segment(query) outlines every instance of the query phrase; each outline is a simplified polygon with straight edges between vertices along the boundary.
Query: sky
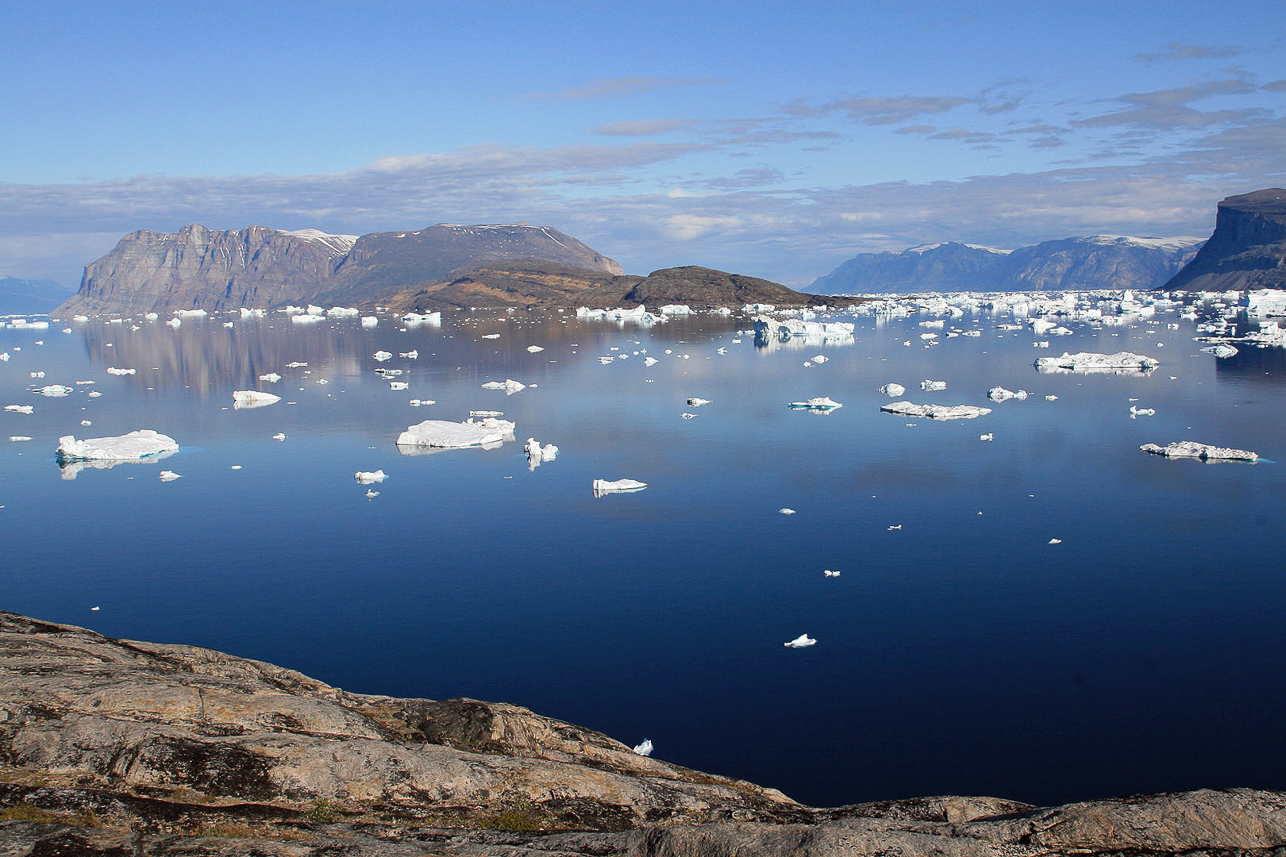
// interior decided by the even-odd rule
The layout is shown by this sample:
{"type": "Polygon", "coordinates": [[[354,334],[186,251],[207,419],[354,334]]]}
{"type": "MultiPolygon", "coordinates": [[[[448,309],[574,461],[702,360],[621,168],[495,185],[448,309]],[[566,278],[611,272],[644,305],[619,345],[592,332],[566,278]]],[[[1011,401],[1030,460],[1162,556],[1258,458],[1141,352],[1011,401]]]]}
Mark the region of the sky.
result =
{"type": "Polygon", "coordinates": [[[1078,235],[1209,236],[1222,197],[1286,184],[1286,7],[1282,0],[1037,3],[1005,0],[880,2],[488,2],[77,2],[6,0],[0,47],[0,274],[78,285],[82,269],[135,229],[173,232],[189,222],[226,230],[255,225],[350,234],[416,229],[437,223],[531,223],[559,228],[639,274],[674,265],[699,264],[802,287],[854,255],[951,240],[1009,248],[1078,235]]]}

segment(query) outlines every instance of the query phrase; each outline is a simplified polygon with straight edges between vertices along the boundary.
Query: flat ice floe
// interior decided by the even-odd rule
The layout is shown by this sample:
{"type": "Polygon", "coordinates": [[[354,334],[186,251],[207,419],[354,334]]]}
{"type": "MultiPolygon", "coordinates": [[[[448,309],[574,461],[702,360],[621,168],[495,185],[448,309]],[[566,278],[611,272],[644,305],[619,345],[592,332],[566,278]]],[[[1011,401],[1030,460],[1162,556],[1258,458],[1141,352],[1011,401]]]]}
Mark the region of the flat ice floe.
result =
{"type": "Polygon", "coordinates": [[[472,418],[464,422],[457,423],[443,420],[426,420],[411,426],[399,435],[396,441],[397,447],[406,449],[425,448],[445,449],[462,448],[499,444],[512,437],[515,426],[513,422],[488,417],[476,421],[472,418]]]}
{"type": "Polygon", "coordinates": [[[794,639],[785,643],[784,646],[794,648],[799,648],[808,647],[816,644],[817,640],[810,637],[805,633],[794,639]]]}
{"type": "Polygon", "coordinates": [[[264,392],[249,390],[233,391],[234,409],[248,409],[261,407],[273,404],[280,401],[280,396],[264,392]]]}
{"type": "Polygon", "coordinates": [[[991,408],[964,405],[948,406],[929,404],[916,404],[906,401],[900,401],[887,404],[880,407],[881,411],[905,417],[925,418],[937,420],[971,419],[991,413],[991,408]]]}
{"type": "Polygon", "coordinates": [[[1049,373],[1070,372],[1084,373],[1099,372],[1150,372],[1160,365],[1156,359],[1127,352],[1119,352],[1112,354],[1105,354],[1090,352],[1081,352],[1074,354],[1065,353],[1058,357],[1040,357],[1033,362],[1038,371],[1049,373]]]}
{"type": "Polygon", "coordinates": [[[1240,449],[1219,447],[1192,441],[1179,441],[1163,446],[1153,443],[1144,444],[1139,447],[1141,451],[1164,456],[1168,458],[1190,458],[1205,461],[1243,461],[1256,462],[1260,457],[1254,452],[1240,449]]]}
{"type": "Polygon", "coordinates": [[[828,397],[815,397],[807,400],[788,403],[788,407],[792,409],[804,409],[808,410],[829,412],[842,407],[842,404],[833,400],[828,397]]]}
{"type": "Polygon", "coordinates": [[[380,470],[374,471],[358,471],[354,473],[354,479],[356,483],[366,485],[383,482],[388,477],[381,468],[380,470]]]}
{"type": "Polygon", "coordinates": [[[60,461],[123,461],[143,459],[178,450],[178,444],[170,437],[150,429],[134,431],[121,436],[84,439],[79,441],[72,435],[60,437],[55,456],[60,461]]]}
{"type": "Polygon", "coordinates": [[[525,389],[526,385],[511,379],[507,379],[502,382],[492,381],[481,384],[481,389],[504,391],[508,396],[525,389]]]}
{"type": "Polygon", "coordinates": [[[607,494],[620,493],[630,493],[640,491],[647,487],[647,483],[627,478],[616,480],[593,479],[592,488],[595,497],[600,497],[607,494]]]}
{"type": "Polygon", "coordinates": [[[1028,394],[1026,390],[1011,391],[1001,386],[997,386],[990,389],[987,394],[989,399],[996,402],[1002,402],[1010,399],[1023,400],[1027,398],[1028,394]]]}
{"type": "Polygon", "coordinates": [[[893,398],[901,397],[905,392],[905,386],[891,382],[880,387],[878,391],[893,398]]]}
{"type": "Polygon", "coordinates": [[[1226,358],[1234,356],[1238,353],[1238,349],[1234,346],[1224,343],[1220,343],[1198,349],[1203,353],[1208,353],[1220,358],[1226,358]]]}

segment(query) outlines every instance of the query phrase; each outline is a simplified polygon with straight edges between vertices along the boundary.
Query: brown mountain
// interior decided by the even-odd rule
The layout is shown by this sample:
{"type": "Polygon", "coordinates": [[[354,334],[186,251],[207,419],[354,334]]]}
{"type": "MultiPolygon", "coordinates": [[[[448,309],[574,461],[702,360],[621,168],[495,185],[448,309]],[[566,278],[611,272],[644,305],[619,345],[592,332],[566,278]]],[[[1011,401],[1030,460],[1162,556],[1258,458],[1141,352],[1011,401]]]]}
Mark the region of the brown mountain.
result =
{"type": "Polygon", "coordinates": [[[1270,188],[1224,199],[1218,205],[1214,233],[1191,262],[1165,284],[1165,288],[1214,291],[1245,290],[1286,287],[1286,189],[1270,188]]]}

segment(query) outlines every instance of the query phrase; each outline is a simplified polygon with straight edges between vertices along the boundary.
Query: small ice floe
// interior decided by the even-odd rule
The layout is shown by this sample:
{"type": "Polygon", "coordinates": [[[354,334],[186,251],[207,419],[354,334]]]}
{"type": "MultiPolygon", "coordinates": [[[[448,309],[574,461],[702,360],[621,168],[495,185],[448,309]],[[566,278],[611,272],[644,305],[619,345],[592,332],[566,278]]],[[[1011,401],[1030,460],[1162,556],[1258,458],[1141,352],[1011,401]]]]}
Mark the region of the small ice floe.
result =
{"type": "Polygon", "coordinates": [[[986,433],[979,436],[979,440],[985,442],[990,442],[994,440],[994,433],[986,433]]]}
{"type": "Polygon", "coordinates": [[[531,345],[526,348],[527,352],[532,353],[539,353],[545,349],[541,346],[535,345],[531,345]]]}
{"type": "Polygon", "coordinates": [[[650,756],[654,749],[652,741],[649,739],[643,739],[645,740],[633,748],[633,752],[641,756],[650,756]]]}
{"type": "Polygon", "coordinates": [[[841,571],[836,570],[824,569],[824,576],[828,578],[838,577],[841,576],[841,571]]]}
{"type": "Polygon", "coordinates": [[[878,391],[892,398],[898,398],[905,394],[905,390],[904,386],[899,384],[890,382],[880,387],[878,391]]]}
{"type": "Polygon", "coordinates": [[[686,413],[681,414],[681,418],[686,420],[695,419],[698,415],[693,413],[689,413],[685,412],[686,413]]]}
{"type": "Polygon", "coordinates": [[[1191,441],[1172,442],[1165,447],[1152,443],[1140,445],[1140,450],[1148,453],[1160,455],[1170,458],[1190,458],[1205,461],[1243,461],[1254,462],[1259,460],[1257,453],[1241,449],[1220,447],[1191,441]]]}
{"type": "Polygon", "coordinates": [[[87,393],[87,397],[95,398],[100,397],[104,394],[100,391],[96,390],[92,390],[87,393]]]}
{"type": "Polygon", "coordinates": [[[812,362],[816,364],[823,364],[829,360],[829,358],[822,354],[818,354],[812,358],[812,362]]]}
{"type": "Polygon", "coordinates": [[[1012,399],[1020,400],[1024,400],[1029,396],[1026,390],[1011,391],[1001,386],[997,386],[990,389],[987,394],[989,399],[996,402],[1001,402],[1012,399]]]}
{"type": "Polygon", "coordinates": [[[377,483],[381,483],[388,477],[381,468],[380,470],[374,471],[358,471],[353,474],[356,483],[366,485],[377,483]]]}
{"type": "Polygon", "coordinates": [[[792,515],[796,514],[796,510],[786,507],[782,507],[784,508],[779,509],[779,514],[786,515],[792,515]]]}
{"type": "Polygon", "coordinates": [[[1153,370],[1160,364],[1156,359],[1127,352],[1119,352],[1112,354],[1105,354],[1090,352],[1081,352],[1072,354],[1066,353],[1058,357],[1038,357],[1034,363],[1038,371],[1049,373],[1067,372],[1080,373],[1108,372],[1115,373],[1145,373],[1153,370]]]}
{"type": "Polygon", "coordinates": [[[371,315],[373,316],[362,316],[360,319],[360,325],[364,328],[372,328],[378,326],[378,317],[371,315]]]}
{"type": "Polygon", "coordinates": [[[10,442],[24,442],[31,441],[33,438],[29,436],[13,435],[8,438],[10,442]]]}
{"type": "Polygon", "coordinates": [[[503,382],[493,381],[481,384],[481,389],[504,391],[508,396],[525,389],[526,385],[511,379],[507,379],[503,382]]]}
{"type": "Polygon", "coordinates": [[[286,368],[297,368],[306,367],[309,365],[307,362],[293,361],[286,364],[286,368]]]}
{"type": "Polygon", "coordinates": [[[816,644],[816,639],[810,637],[805,633],[794,639],[783,644],[785,647],[798,648],[808,647],[816,644]]]}
{"type": "Polygon", "coordinates": [[[72,435],[60,437],[55,453],[58,461],[76,461],[80,460],[115,461],[136,460],[178,451],[178,444],[170,437],[150,429],[134,431],[121,436],[84,439],[79,441],[72,435]]]}
{"type": "Polygon", "coordinates": [[[501,338],[501,334],[497,333],[483,335],[479,338],[487,340],[496,340],[501,338]]]}
{"type": "MultiPolygon", "coordinates": [[[[29,372],[29,377],[33,379],[41,379],[45,377],[46,373],[42,370],[38,370],[29,372]]],[[[15,352],[16,351],[21,349],[15,348],[15,352]]]]}
{"type": "Polygon", "coordinates": [[[249,409],[267,406],[280,401],[280,396],[265,392],[250,390],[233,391],[234,409],[249,409]]]}
{"type": "Polygon", "coordinates": [[[79,424],[84,427],[92,426],[92,421],[88,419],[82,419],[79,424]]]}
{"type": "Polygon", "coordinates": [[[62,385],[55,384],[45,386],[37,389],[33,392],[46,397],[66,397],[72,392],[72,388],[62,385]]]}
{"type": "Polygon", "coordinates": [[[173,317],[164,323],[175,329],[179,328],[183,322],[177,317],[173,317]]]}
{"type": "Polygon", "coordinates": [[[646,356],[644,362],[645,366],[649,366],[648,367],[656,365],[660,360],[650,356],[646,356]]]}
{"type": "Polygon", "coordinates": [[[1140,416],[1155,416],[1155,409],[1149,408],[1142,408],[1132,405],[1129,410],[1131,418],[1136,418],[1140,416]]]}
{"type": "Polygon", "coordinates": [[[9,412],[20,413],[29,415],[34,412],[34,406],[28,405],[9,404],[4,406],[4,411],[9,412]]]}
{"type": "Polygon", "coordinates": [[[946,382],[926,379],[921,382],[920,386],[923,391],[930,392],[942,391],[946,389],[946,382]]]}
{"type": "Polygon", "coordinates": [[[101,606],[94,606],[90,608],[91,612],[97,612],[101,610],[101,606]]]}
{"type": "Polygon", "coordinates": [[[424,400],[416,398],[409,400],[409,405],[413,407],[427,406],[436,404],[436,400],[424,400]]]}
{"type": "Polygon", "coordinates": [[[409,389],[409,383],[404,381],[390,381],[390,389],[394,391],[404,391],[409,389]]]}
{"type": "Polygon", "coordinates": [[[703,405],[712,403],[712,400],[709,400],[697,397],[691,397],[687,399],[687,405],[694,407],[698,407],[703,405]]]}
{"type": "Polygon", "coordinates": [[[418,350],[413,350],[405,352],[399,352],[399,356],[406,359],[418,359],[418,350]]]}
{"type": "Polygon", "coordinates": [[[271,383],[276,383],[283,379],[281,375],[275,372],[259,375],[259,380],[271,383]]]}
{"type": "Polygon", "coordinates": [[[242,465],[233,465],[229,467],[231,470],[238,471],[242,469],[242,465]]]}
{"type": "Polygon", "coordinates": [[[433,312],[425,314],[411,312],[402,316],[400,320],[404,324],[408,326],[413,326],[422,324],[433,325],[439,325],[441,322],[441,312],[433,312]]]}
{"type": "Polygon", "coordinates": [[[905,417],[926,418],[936,420],[971,419],[991,413],[989,408],[965,405],[948,406],[929,404],[916,404],[906,401],[900,401],[887,404],[880,407],[880,411],[905,417]]]}
{"type": "Polygon", "coordinates": [[[1044,398],[1048,401],[1056,401],[1059,397],[1056,395],[1051,394],[1047,394],[1044,398]]]}
{"type": "Polygon", "coordinates": [[[821,412],[829,412],[842,407],[842,404],[833,400],[828,397],[817,397],[802,401],[788,403],[788,407],[792,409],[800,409],[821,412]]]}
{"type": "Polygon", "coordinates": [[[1056,538],[1051,538],[1047,544],[1054,545],[1061,544],[1063,540],[1056,538]]]}
{"type": "Polygon", "coordinates": [[[496,445],[512,437],[515,426],[513,422],[488,417],[477,421],[472,418],[460,423],[441,420],[427,420],[411,426],[397,437],[396,444],[402,452],[413,451],[417,448],[449,449],[496,445]]]}
{"type": "Polygon", "coordinates": [[[365,497],[369,500],[379,496],[379,492],[372,489],[368,489],[365,493],[365,497]]]}
{"type": "Polygon", "coordinates": [[[284,441],[286,437],[285,433],[280,432],[273,435],[272,439],[279,442],[284,441]]]}
{"type": "Polygon", "coordinates": [[[127,368],[107,367],[106,372],[111,375],[117,376],[134,375],[137,370],[133,368],[127,368]]]}
{"type": "Polygon", "coordinates": [[[389,360],[393,357],[392,353],[383,350],[379,350],[372,355],[372,359],[378,362],[384,362],[389,360]]]}
{"type": "Polygon", "coordinates": [[[902,529],[902,524],[896,525],[890,525],[886,527],[887,531],[893,531],[902,529]]]}
{"type": "Polygon", "coordinates": [[[159,475],[159,479],[164,482],[169,482],[181,478],[181,475],[171,470],[162,470],[159,475]]]}
{"type": "Polygon", "coordinates": [[[469,410],[469,417],[484,418],[495,418],[504,416],[504,412],[495,410],[469,410]]]}
{"type": "Polygon", "coordinates": [[[528,438],[525,445],[524,450],[528,460],[529,470],[533,470],[542,463],[555,460],[558,452],[558,447],[552,444],[547,444],[543,446],[533,438],[528,438]]]}
{"type": "Polygon", "coordinates": [[[1220,343],[1198,349],[1203,353],[1207,353],[1212,354],[1218,358],[1226,358],[1234,356],[1238,353],[1238,349],[1234,346],[1224,343],[1220,343]]]}
{"type": "Polygon", "coordinates": [[[604,355],[597,358],[601,365],[608,365],[614,362],[616,358],[610,355],[604,355]]]}
{"type": "Polygon", "coordinates": [[[593,479],[592,488],[595,497],[600,497],[608,494],[621,493],[631,493],[641,491],[647,487],[647,483],[627,478],[616,480],[593,479]]]}

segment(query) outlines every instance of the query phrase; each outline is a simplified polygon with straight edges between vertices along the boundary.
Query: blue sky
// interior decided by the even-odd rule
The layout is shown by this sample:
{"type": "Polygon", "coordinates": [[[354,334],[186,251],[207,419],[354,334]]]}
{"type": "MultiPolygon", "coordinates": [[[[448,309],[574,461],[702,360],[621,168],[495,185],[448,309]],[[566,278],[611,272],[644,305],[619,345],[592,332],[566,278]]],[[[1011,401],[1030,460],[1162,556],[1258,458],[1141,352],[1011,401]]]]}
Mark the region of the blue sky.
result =
{"type": "Polygon", "coordinates": [[[170,231],[193,221],[224,230],[253,224],[352,233],[417,228],[435,223],[531,222],[557,227],[641,274],[670,265],[701,264],[802,286],[854,254],[951,239],[1007,247],[1084,234],[1209,235],[1218,199],[1286,181],[1286,4],[1279,0],[1042,4],[1028,2],[666,3],[295,3],[9,2],[1,31],[0,274],[78,282],[81,268],[134,229],[170,231]]]}

